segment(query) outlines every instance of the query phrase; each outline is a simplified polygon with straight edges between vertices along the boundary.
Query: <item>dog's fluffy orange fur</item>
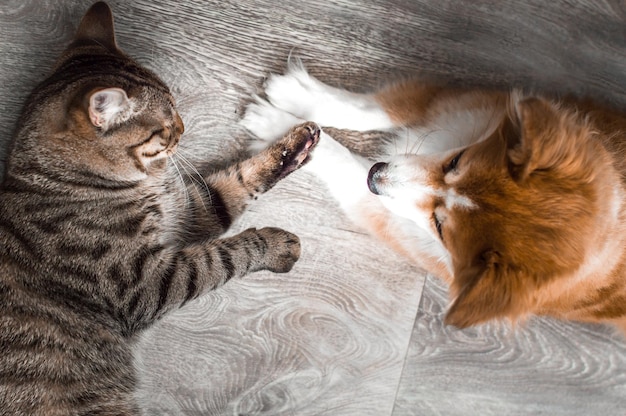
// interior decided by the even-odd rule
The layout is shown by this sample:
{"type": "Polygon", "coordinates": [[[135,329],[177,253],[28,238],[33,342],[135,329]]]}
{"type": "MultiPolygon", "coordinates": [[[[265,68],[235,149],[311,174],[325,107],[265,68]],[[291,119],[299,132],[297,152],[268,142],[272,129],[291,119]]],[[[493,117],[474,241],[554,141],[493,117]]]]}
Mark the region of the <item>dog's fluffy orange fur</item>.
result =
{"type": "Polygon", "coordinates": [[[384,160],[370,168],[327,135],[321,139],[309,168],[326,182],[331,192],[351,218],[428,271],[446,280],[451,286],[451,303],[445,322],[462,328],[497,318],[518,319],[533,314],[590,322],[609,322],[626,331],[626,115],[590,102],[569,99],[558,101],[517,91],[507,92],[456,89],[410,81],[393,84],[372,94],[356,94],[328,86],[309,76],[302,67],[292,66],[286,75],[270,77],[267,87],[268,103],[260,100],[250,106],[243,124],[266,140],[279,135],[283,129],[303,118],[327,126],[359,130],[400,128],[397,141],[385,147],[381,142],[379,157],[384,160]]]}

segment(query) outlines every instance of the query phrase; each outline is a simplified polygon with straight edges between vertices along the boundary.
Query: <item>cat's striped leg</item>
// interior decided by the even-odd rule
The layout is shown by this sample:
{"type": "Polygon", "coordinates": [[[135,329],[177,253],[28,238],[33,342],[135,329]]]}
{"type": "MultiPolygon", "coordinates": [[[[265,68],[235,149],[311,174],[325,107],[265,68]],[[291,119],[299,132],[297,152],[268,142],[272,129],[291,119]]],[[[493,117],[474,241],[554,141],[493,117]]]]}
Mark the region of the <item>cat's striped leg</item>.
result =
{"type": "Polygon", "coordinates": [[[164,315],[169,310],[181,306],[190,300],[218,287],[230,280],[260,270],[268,270],[279,273],[289,272],[300,256],[300,242],[296,235],[277,228],[269,228],[255,229],[251,228],[231,237],[193,244],[183,248],[173,247],[155,247],[147,255],[139,257],[135,265],[141,284],[134,286],[126,295],[127,319],[141,327],[164,315]]]}

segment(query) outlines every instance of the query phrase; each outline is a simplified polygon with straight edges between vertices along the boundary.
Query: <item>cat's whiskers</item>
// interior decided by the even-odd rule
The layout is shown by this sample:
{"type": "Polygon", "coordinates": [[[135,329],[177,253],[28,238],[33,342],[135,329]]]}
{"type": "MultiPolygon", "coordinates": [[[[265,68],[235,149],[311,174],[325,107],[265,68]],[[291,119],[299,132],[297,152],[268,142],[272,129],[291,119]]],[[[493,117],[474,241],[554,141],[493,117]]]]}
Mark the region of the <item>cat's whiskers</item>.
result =
{"type": "Polygon", "coordinates": [[[181,162],[180,167],[184,170],[187,177],[191,180],[195,190],[199,194],[201,203],[206,213],[208,210],[204,202],[204,198],[201,194],[197,187],[198,185],[202,187],[205,192],[206,190],[206,195],[209,199],[209,202],[212,206],[211,194],[210,189],[204,178],[192,162],[187,158],[179,151],[173,156],[181,162]]]}
{"type": "Polygon", "coordinates": [[[182,184],[183,190],[184,199],[186,203],[187,207],[189,205],[190,199],[186,184],[185,183],[184,176],[183,176],[176,159],[173,155],[167,156],[176,170],[182,184]]]}
{"type": "MultiPolygon", "coordinates": [[[[200,185],[210,194],[208,185],[205,180],[203,176],[198,170],[192,162],[180,152],[176,153],[176,157],[188,167],[192,170],[193,175],[189,175],[190,178],[200,185]]],[[[184,170],[188,173],[190,172],[187,169],[184,170]]]]}

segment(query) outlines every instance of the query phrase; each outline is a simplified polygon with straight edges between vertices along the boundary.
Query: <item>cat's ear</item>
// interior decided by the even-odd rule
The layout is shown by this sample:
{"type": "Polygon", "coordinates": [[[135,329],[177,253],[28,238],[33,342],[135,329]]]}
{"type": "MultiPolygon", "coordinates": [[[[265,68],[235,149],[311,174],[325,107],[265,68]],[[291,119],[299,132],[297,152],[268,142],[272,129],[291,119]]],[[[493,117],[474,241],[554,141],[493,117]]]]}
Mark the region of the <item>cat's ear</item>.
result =
{"type": "Polygon", "coordinates": [[[108,88],[93,92],[89,98],[89,106],[88,110],[90,119],[93,125],[102,129],[105,131],[114,125],[123,121],[127,118],[131,105],[130,101],[125,91],[119,88],[108,88]]]}
{"type": "Polygon", "coordinates": [[[103,2],[98,2],[91,6],[82,19],[75,36],[75,41],[95,41],[111,50],[116,50],[117,46],[115,38],[113,18],[111,10],[107,4],[103,2]]]}

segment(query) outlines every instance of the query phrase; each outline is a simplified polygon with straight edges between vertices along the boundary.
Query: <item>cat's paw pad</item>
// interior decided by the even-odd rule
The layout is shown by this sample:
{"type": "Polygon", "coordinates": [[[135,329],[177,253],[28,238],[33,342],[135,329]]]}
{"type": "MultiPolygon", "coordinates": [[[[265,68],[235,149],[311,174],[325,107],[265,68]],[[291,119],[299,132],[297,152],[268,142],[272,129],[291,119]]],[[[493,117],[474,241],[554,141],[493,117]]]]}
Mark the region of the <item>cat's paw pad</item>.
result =
{"type": "Polygon", "coordinates": [[[268,227],[256,231],[264,242],[266,249],[264,259],[263,269],[269,270],[276,273],[284,273],[289,272],[300,257],[301,247],[299,238],[294,234],[278,228],[268,227]]]}
{"type": "Polygon", "coordinates": [[[304,121],[280,109],[275,107],[268,102],[256,96],[255,101],[249,104],[246,108],[244,116],[238,123],[255,136],[249,143],[249,149],[255,153],[266,147],[271,142],[284,136],[293,126],[304,121]]]}
{"type": "Polygon", "coordinates": [[[278,180],[283,178],[299,168],[309,160],[310,153],[319,141],[321,131],[317,124],[310,122],[306,122],[292,128],[284,137],[273,144],[268,150],[279,167],[279,171],[278,180]]]}

